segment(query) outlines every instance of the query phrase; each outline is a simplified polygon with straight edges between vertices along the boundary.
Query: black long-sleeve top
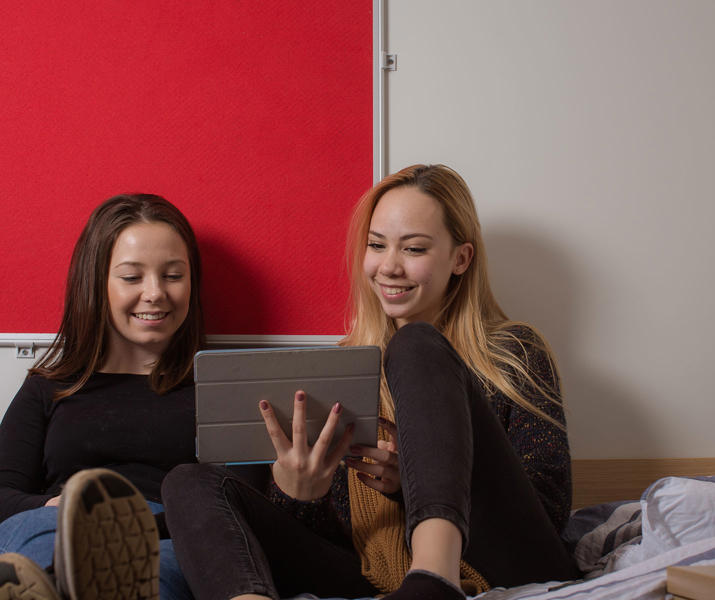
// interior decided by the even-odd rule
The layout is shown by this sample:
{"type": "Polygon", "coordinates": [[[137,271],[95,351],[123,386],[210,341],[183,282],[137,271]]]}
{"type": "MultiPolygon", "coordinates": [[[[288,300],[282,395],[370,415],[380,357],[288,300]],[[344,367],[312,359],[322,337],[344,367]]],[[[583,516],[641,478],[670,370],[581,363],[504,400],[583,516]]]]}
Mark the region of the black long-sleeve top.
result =
{"type": "Polygon", "coordinates": [[[50,498],[59,494],[63,485],[70,476],[81,469],[99,467],[109,468],[127,477],[148,500],[159,502],[161,481],[169,470],[180,463],[195,462],[195,421],[194,390],[192,385],[179,387],[161,396],[152,391],[145,375],[94,373],[82,389],[73,395],[59,401],[53,400],[53,393],[61,384],[36,375],[27,378],[11,403],[0,425],[0,522],[16,513],[42,506],[50,498]]]}

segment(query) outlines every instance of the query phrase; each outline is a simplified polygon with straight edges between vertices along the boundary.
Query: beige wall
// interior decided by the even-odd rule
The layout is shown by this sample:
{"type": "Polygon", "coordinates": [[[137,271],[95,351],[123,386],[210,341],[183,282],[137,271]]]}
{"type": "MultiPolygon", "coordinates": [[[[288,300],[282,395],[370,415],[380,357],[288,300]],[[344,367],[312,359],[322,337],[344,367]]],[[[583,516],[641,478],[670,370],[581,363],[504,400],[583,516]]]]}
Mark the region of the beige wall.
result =
{"type": "Polygon", "coordinates": [[[445,162],[461,172],[473,190],[485,232],[493,283],[499,299],[510,317],[527,320],[542,329],[556,350],[565,384],[572,449],[576,458],[715,456],[715,387],[712,382],[715,330],[713,317],[715,234],[715,2],[690,0],[553,0],[527,1],[387,0],[387,51],[397,54],[397,70],[388,74],[388,171],[416,162],[445,162]]]}

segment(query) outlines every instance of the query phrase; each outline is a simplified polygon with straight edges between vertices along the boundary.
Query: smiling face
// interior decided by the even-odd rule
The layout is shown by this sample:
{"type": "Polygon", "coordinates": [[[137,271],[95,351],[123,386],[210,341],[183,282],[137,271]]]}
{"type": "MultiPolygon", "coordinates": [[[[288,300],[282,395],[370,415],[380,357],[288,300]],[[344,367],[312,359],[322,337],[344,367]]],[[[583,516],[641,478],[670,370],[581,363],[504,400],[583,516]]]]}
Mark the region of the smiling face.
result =
{"type": "Polygon", "coordinates": [[[433,323],[442,308],[449,281],[452,275],[461,275],[470,264],[473,254],[473,246],[469,243],[457,245],[446,228],[443,209],[435,199],[416,188],[403,186],[389,190],[380,199],[374,209],[369,226],[368,241],[363,263],[363,270],[368,279],[386,314],[395,319],[398,328],[409,322],[422,321],[433,323]]]}
{"type": "Polygon", "coordinates": [[[186,246],[180,235],[168,224],[161,222],[135,224],[127,227],[119,234],[112,250],[108,276],[109,322],[107,354],[102,370],[112,372],[149,373],[188,314],[191,291],[190,265],[186,246]]]}

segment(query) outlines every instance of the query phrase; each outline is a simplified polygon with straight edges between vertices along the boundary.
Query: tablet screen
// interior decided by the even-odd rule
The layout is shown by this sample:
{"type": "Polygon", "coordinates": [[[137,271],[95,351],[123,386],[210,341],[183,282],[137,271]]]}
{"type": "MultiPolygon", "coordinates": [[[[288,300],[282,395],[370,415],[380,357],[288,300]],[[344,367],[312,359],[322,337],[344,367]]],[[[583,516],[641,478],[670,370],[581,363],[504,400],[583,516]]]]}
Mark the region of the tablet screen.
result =
{"type": "Polygon", "coordinates": [[[314,443],[323,427],[333,405],[339,401],[343,408],[333,442],[337,441],[348,423],[356,424],[352,443],[376,446],[381,356],[378,346],[341,347],[322,347],[301,348],[214,350],[197,352],[194,361],[196,400],[196,441],[198,462],[238,464],[274,462],[275,452],[257,404],[263,399],[270,402],[286,435],[291,437],[294,394],[298,389],[306,392],[306,428],[309,445],[314,443]]]}

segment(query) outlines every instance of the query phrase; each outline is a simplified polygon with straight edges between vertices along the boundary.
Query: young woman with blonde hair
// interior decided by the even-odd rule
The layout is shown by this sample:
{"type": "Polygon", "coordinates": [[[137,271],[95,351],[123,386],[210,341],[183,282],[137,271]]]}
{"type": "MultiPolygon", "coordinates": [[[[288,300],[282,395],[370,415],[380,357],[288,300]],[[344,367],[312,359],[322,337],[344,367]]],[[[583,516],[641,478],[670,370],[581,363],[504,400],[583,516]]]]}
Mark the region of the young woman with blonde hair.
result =
{"type": "Polygon", "coordinates": [[[317,444],[309,448],[302,433],[305,410],[305,395],[296,392],[292,443],[281,430],[267,401],[259,406],[277,451],[268,498],[225,471],[209,466],[181,466],[168,475],[163,488],[168,520],[181,566],[197,599],[279,598],[305,591],[324,596],[357,597],[387,593],[387,599],[456,599],[497,586],[575,577],[577,573],[559,537],[570,510],[570,460],[558,379],[552,355],[542,338],[527,324],[509,321],[494,299],[488,282],[485,250],[471,194],[462,178],[449,167],[414,165],[384,179],[364,195],[355,210],[348,240],[352,276],[350,324],[343,345],[377,344],[384,350],[384,374],[381,392],[383,439],[375,449],[349,445],[349,432],[330,453],[326,450],[341,412],[337,403],[317,444]],[[340,461],[349,448],[351,457],[340,461]]]}

